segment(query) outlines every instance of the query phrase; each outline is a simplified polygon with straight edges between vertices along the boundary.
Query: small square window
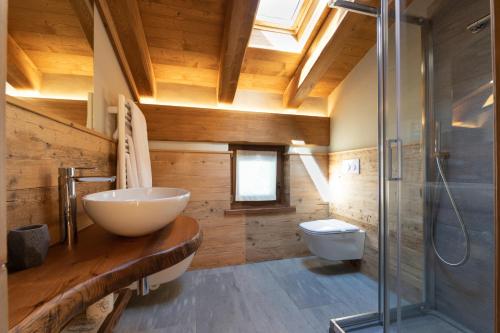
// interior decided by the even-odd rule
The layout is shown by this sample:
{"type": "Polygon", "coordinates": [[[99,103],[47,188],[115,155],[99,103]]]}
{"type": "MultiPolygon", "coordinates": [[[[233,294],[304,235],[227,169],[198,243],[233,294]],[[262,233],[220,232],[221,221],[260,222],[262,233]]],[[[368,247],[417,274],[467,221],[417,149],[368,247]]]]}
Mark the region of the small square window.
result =
{"type": "Polygon", "coordinates": [[[233,152],[232,161],[232,206],[262,206],[282,203],[283,195],[282,196],[284,176],[283,167],[284,166],[283,157],[285,149],[283,146],[267,146],[245,145],[231,145],[229,149],[233,152]]]}
{"type": "Polygon", "coordinates": [[[235,161],[236,159],[235,201],[273,201],[277,200],[277,164],[278,160],[276,151],[237,150],[236,151],[235,161]]]}

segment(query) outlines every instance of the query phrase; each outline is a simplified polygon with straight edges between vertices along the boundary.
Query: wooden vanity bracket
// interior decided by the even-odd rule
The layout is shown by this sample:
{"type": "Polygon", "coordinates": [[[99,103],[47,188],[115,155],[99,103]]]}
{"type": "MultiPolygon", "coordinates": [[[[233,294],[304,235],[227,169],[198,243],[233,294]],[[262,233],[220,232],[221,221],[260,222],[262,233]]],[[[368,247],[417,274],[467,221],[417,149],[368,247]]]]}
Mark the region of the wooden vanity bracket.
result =
{"type": "MultiPolygon", "coordinates": [[[[97,225],[90,226],[79,233],[79,242],[71,251],[61,243],[50,248],[47,258],[43,265],[23,271],[13,273],[8,275],[9,311],[9,333],[46,332],[58,332],[74,317],[98,300],[111,293],[122,290],[137,280],[168,268],[180,262],[195,252],[201,244],[202,234],[198,222],[190,217],[180,216],[166,227],[150,235],[133,238],[120,237],[109,233],[97,225]]],[[[118,318],[110,318],[115,322],[118,318]]]]}

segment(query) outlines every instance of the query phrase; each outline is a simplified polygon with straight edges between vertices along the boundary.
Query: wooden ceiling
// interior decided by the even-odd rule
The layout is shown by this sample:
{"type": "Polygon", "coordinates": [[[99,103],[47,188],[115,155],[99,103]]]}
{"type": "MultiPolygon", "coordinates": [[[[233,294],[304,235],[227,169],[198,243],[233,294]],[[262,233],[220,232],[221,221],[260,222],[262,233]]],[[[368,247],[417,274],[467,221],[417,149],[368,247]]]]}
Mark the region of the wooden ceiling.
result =
{"type": "MultiPolygon", "coordinates": [[[[183,91],[190,87],[204,87],[216,90],[219,102],[232,103],[236,90],[254,90],[283,95],[284,107],[299,107],[307,97],[327,97],[376,42],[375,19],[350,12],[340,19],[337,11],[325,7],[324,11],[300,53],[285,52],[248,46],[259,0],[95,0],[132,91],[136,99],[155,97],[163,83],[168,83],[168,89],[177,86],[183,91]],[[329,43],[320,43],[321,38],[327,38],[329,43]],[[333,23],[339,25],[334,29],[328,29],[333,23]],[[239,5],[232,6],[233,1],[239,5]]],[[[12,39],[9,55],[21,50],[21,55],[17,54],[18,64],[12,67],[9,83],[19,81],[17,87],[37,87],[41,76],[47,73],[71,75],[92,76],[92,50],[85,17],[85,9],[75,7],[91,0],[24,0],[10,1],[9,14],[9,33],[12,39]]],[[[356,0],[362,3],[373,5],[377,0],[356,0]]]]}
{"type": "MultiPolygon", "coordinates": [[[[304,63],[317,46],[319,38],[324,35],[328,25],[333,21],[337,11],[326,8],[323,14],[301,53],[293,53],[246,46],[252,30],[248,22],[254,20],[258,0],[238,1],[237,11],[231,5],[233,0],[208,0],[204,1],[184,0],[137,0],[156,81],[182,85],[218,88],[220,102],[231,102],[234,97],[234,89],[225,86],[234,86],[242,90],[255,90],[285,95],[284,102],[285,106],[297,107],[308,97],[327,97],[376,42],[376,32],[375,19],[349,12],[332,38],[328,52],[323,51],[313,68],[313,75],[305,82],[309,87],[300,91],[300,95],[293,103],[289,103],[285,93],[295,89],[286,88],[292,85],[294,76],[299,76],[304,63]],[[234,48],[226,55],[228,46],[234,48]]],[[[363,0],[359,2],[373,5],[377,1],[363,0]]],[[[101,0],[100,2],[110,2],[110,0],[101,0]]]]}
{"type": "Polygon", "coordinates": [[[8,32],[8,81],[13,87],[18,89],[39,90],[43,76],[47,74],[86,77],[93,77],[93,53],[92,49],[93,31],[93,14],[91,3],[86,0],[23,0],[21,1],[9,1],[8,32]]]}

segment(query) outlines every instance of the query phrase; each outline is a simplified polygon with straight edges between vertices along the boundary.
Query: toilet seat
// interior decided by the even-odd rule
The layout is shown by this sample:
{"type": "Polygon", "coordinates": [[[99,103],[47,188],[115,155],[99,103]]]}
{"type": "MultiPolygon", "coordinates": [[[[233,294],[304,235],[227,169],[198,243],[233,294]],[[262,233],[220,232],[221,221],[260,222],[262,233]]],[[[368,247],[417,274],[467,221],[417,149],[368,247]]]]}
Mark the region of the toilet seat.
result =
{"type": "Polygon", "coordinates": [[[354,232],[358,232],[360,229],[356,226],[337,219],[328,219],[326,220],[319,220],[307,222],[300,223],[299,226],[304,232],[311,234],[320,235],[354,232]]]}
{"type": "Polygon", "coordinates": [[[363,257],[365,236],[365,232],[356,226],[337,219],[329,219],[327,220],[319,220],[300,223],[299,228],[303,239],[312,253],[321,258],[334,261],[345,260],[358,260],[363,257]]]}

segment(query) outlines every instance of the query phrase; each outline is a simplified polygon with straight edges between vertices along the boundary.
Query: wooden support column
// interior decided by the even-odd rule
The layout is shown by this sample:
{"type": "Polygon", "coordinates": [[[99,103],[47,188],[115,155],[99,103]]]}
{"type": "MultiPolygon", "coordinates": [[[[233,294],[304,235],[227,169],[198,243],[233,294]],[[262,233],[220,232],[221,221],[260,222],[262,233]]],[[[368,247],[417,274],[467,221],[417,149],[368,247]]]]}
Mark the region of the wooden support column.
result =
{"type": "Polygon", "coordinates": [[[137,0],[95,0],[100,14],[122,69],[125,75],[134,98],[138,100],[142,97],[154,98],[156,93],[156,87],[153,67],[139,9],[137,0]]]}
{"type": "Polygon", "coordinates": [[[94,15],[93,17],[94,12],[93,5],[90,0],[70,0],[71,5],[73,8],[78,18],[81,25],[82,29],[91,48],[93,49],[94,27],[94,15]]]}
{"type": "MultiPolygon", "coordinates": [[[[358,33],[358,31],[375,19],[370,17],[342,10],[332,9],[318,35],[302,60],[286,89],[283,98],[283,104],[289,108],[296,108],[300,106],[308,96],[315,86],[323,77],[327,72],[335,61],[339,61],[343,57],[349,57],[343,53],[345,48],[350,39],[358,33]]],[[[369,42],[371,47],[375,42],[368,39],[362,42],[369,42]]]]}
{"type": "Polygon", "coordinates": [[[228,103],[232,103],[234,99],[237,87],[241,69],[246,50],[249,42],[259,3],[259,0],[230,0],[226,16],[224,34],[221,53],[217,92],[219,102],[228,103]]]}

